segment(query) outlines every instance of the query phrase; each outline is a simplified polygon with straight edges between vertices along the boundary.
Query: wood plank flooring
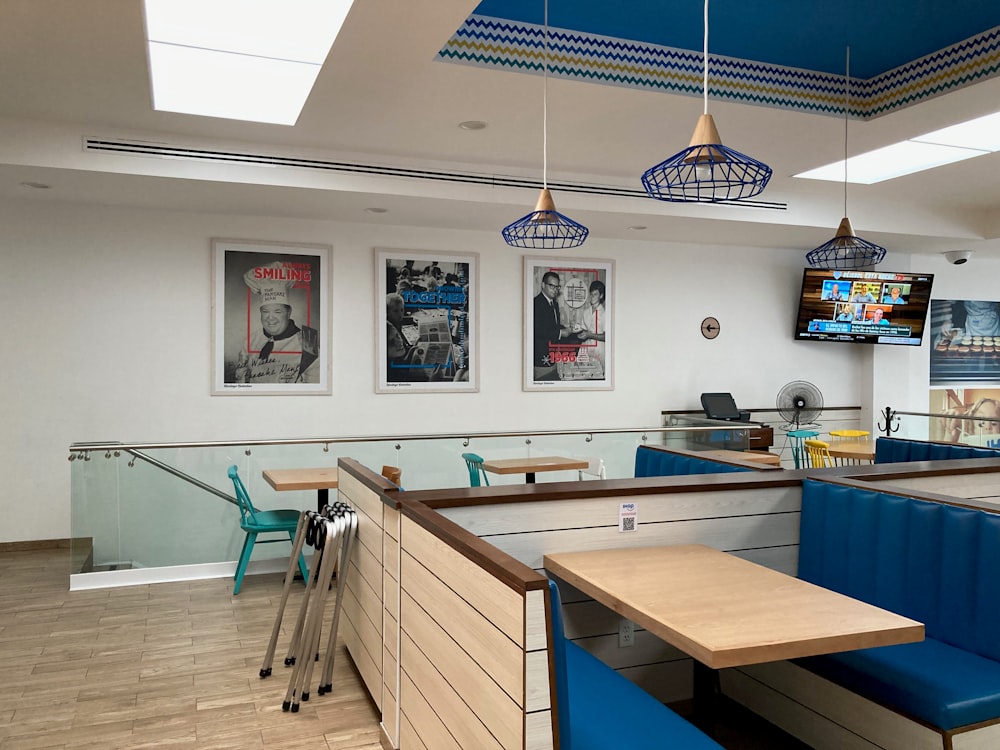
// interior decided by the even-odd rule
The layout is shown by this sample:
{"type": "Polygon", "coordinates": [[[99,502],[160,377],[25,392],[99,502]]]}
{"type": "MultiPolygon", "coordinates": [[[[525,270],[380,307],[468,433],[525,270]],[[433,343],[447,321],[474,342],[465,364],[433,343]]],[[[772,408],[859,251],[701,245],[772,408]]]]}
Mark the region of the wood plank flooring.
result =
{"type": "MultiPolygon", "coordinates": [[[[70,557],[68,549],[33,549],[0,552],[0,750],[115,749],[121,748],[315,750],[380,750],[377,712],[341,643],[336,658],[332,694],[317,696],[313,679],[312,696],[295,714],[280,710],[290,675],[282,663],[304,588],[293,586],[276,653],[273,676],[263,680],[258,677],[281,595],[281,575],[259,575],[246,578],[239,596],[231,596],[232,581],[224,579],[68,592],[70,557]]],[[[724,700],[716,737],[728,750],[805,750],[809,749],[747,711],[724,700]]]]}
{"type": "Polygon", "coordinates": [[[332,694],[312,696],[295,714],[280,710],[290,675],[282,664],[304,587],[293,585],[277,649],[273,676],[263,680],[258,675],[280,600],[282,575],[259,575],[246,578],[239,596],[234,597],[229,579],[160,584],[76,592],[68,592],[69,550],[49,549],[0,553],[0,750],[75,748],[195,748],[380,750],[377,712],[342,644],[337,651],[332,694]]]}

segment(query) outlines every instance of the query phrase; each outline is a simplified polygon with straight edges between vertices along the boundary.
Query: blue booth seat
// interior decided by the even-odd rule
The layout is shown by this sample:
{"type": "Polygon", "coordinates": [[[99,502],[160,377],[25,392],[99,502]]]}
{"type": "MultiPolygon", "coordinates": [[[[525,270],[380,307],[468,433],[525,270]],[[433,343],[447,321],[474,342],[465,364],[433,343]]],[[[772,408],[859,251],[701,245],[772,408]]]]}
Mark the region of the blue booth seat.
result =
{"type": "Polygon", "coordinates": [[[866,649],[799,660],[803,666],[866,697],[945,730],[1000,720],[1000,515],[807,479],[803,484],[799,561],[800,578],[925,623],[926,638],[923,642],[866,649]]]}
{"type": "Polygon", "coordinates": [[[939,460],[982,458],[1000,458],[1000,450],[959,444],[943,443],[895,438],[879,437],[876,442],[875,464],[939,460]]]}
{"type": "Polygon", "coordinates": [[[694,456],[689,456],[645,446],[639,446],[636,450],[634,477],[673,476],[680,476],[696,474],[711,474],[753,471],[747,467],[740,467],[706,458],[702,459],[694,456]]]}

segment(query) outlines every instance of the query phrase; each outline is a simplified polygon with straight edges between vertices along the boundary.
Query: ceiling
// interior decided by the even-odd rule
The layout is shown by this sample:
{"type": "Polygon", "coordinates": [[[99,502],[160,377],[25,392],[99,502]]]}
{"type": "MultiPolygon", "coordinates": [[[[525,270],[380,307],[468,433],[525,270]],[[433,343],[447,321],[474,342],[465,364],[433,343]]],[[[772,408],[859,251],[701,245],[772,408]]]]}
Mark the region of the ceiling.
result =
{"type": "MultiPolygon", "coordinates": [[[[152,111],[150,105],[141,3],[133,0],[4,0],[0,5],[0,198],[496,231],[532,210],[542,172],[542,77],[497,60],[444,60],[440,54],[472,15],[506,20],[521,26],[542,23],[542,0],[357,0],[297,124],[293,128],[152,111]],[[152,145],[144,155],[83,149],[85,140],[152,145]],[[156,149],[189,149],[185,158],[166,158],[156,149]],[[484,130],[464,131],[459,122],[485,120],[484,130]],[[233,163],[219,153],[252,157],[252,163],[233,163]]],[[[712,98],[709,104],[725,144],[771,165],[775,175],[755,206],[667,204],[644,197],[638,178],[644,170],[686,147],[702,106],[699,77],[693,91],[627,85],[556,72],[548,80],[548,176],[560,211],[589,226],[593,238],[759,245],[803,253],[831,238],[844,212],[844,185],[791,178],[792,174],[843,158],[845,121],[837,112],[750,104],[738,96],[712,98]]],[[[842,78],[846,45],[850,45],[852,77],[873,79],[1000,25],[1000,4],[992,0],[811,0],[712,0],[709,53],[842,78]]],[[[846,209],[858,234],[893,250],[922,253],[965,248],[1000,259],[1000,153],[877,184],[849,186],[846,209]]],[[[922,83],[933,94],[904,100],[886,113],[849,121],[849,151],[855,154],[994,111],[1000,102],[999,43],[979,44],[979,78],[952,76],[950,86],[922,83]]],[[[701,52],[703,5],[696,0],[549,0],[550,29],[701,52]]],[[[504,42],[490,38],[491,56],[504,42]]]]}

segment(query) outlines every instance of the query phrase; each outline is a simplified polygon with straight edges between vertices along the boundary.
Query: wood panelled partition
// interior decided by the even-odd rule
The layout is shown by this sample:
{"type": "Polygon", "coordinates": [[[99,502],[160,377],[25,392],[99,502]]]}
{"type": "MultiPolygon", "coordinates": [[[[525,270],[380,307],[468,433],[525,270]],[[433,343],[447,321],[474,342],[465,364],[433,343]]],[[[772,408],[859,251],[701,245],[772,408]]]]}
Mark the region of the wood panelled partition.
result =
{"type": "MultiPolygon", "coordinates": [[[[657,478],[401,492],[387,485],[383,478],[355,461],[340,459],[341,497],[359,510],[359,539],[349,573],[342,628],[346,644],[382,714],[382,744],[387,748],[543,750],[559,746],[554,722],[546,611],[548,596],[541,558],[548,551],[701,542],[791,573],[796,569],[801,477],[796,472],[657,478]],[[619,532],[618,516],[621,503],[636,502],[640,521],[635,532],[619,532]]],[[[636,647],[619,649],[617,615],[572,591],[564,602],[567,635],[667,702],[691,696],[691,667],[689,658],[642,631],[636,633],[636,647]]]]}

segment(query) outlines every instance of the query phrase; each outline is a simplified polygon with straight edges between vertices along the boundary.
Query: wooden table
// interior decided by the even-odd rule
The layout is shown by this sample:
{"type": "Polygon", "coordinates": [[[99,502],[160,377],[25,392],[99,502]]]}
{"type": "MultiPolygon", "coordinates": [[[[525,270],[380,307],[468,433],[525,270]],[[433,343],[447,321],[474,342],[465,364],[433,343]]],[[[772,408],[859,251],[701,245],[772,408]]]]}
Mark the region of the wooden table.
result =
{"type": "Polygon", "coordinates": [[[662,546],[545,554],[544,565],[549,572],[695,658],[695,706],[700,718],[710,715],[718,685],[716,673],[697,666],[701,664],[715,669],[879,646],[919,641],[924,638],[924,626],[920,623],[704,545],[662,546]]]}
{"type": "Polygon", "coordinates": [[[329,489],[338,488],[338,469],[334,467],[320,467],[318,468],[283,469],[267,469],[263,471],[263,476],[266,482],[277,491],[306,490],[317,489],[317,511],[322,510],[323,506],[328,504],[329,489]]]}
{"type": "Polygon", "coordinates": [[[728,461],[745,461],[761,463],[769,465],[780,466],[780,455],[764,451],[755,451],[749,450],[745,451],[725,450],[710,450],[698,452],[699,457],[703,455],[728,461]]]}
{"type": "Polygon", "coordinates": [[[874,440],[832,440],[829,444],[829,452],[832,459],[838,464],[859,463],[863,461],[870,463],[874,463],[876,444],[874,440]]]}
{"type": "Polygon", "coordinates": [[[589,464],[588,460],[583,460],[558,456],[546,456],[541,457],[486,460],[483,464],[484,470],[497,474],[526,474],[526,483],[535,483],[535,472],[570,470],[587,468],[589,464]]]}

